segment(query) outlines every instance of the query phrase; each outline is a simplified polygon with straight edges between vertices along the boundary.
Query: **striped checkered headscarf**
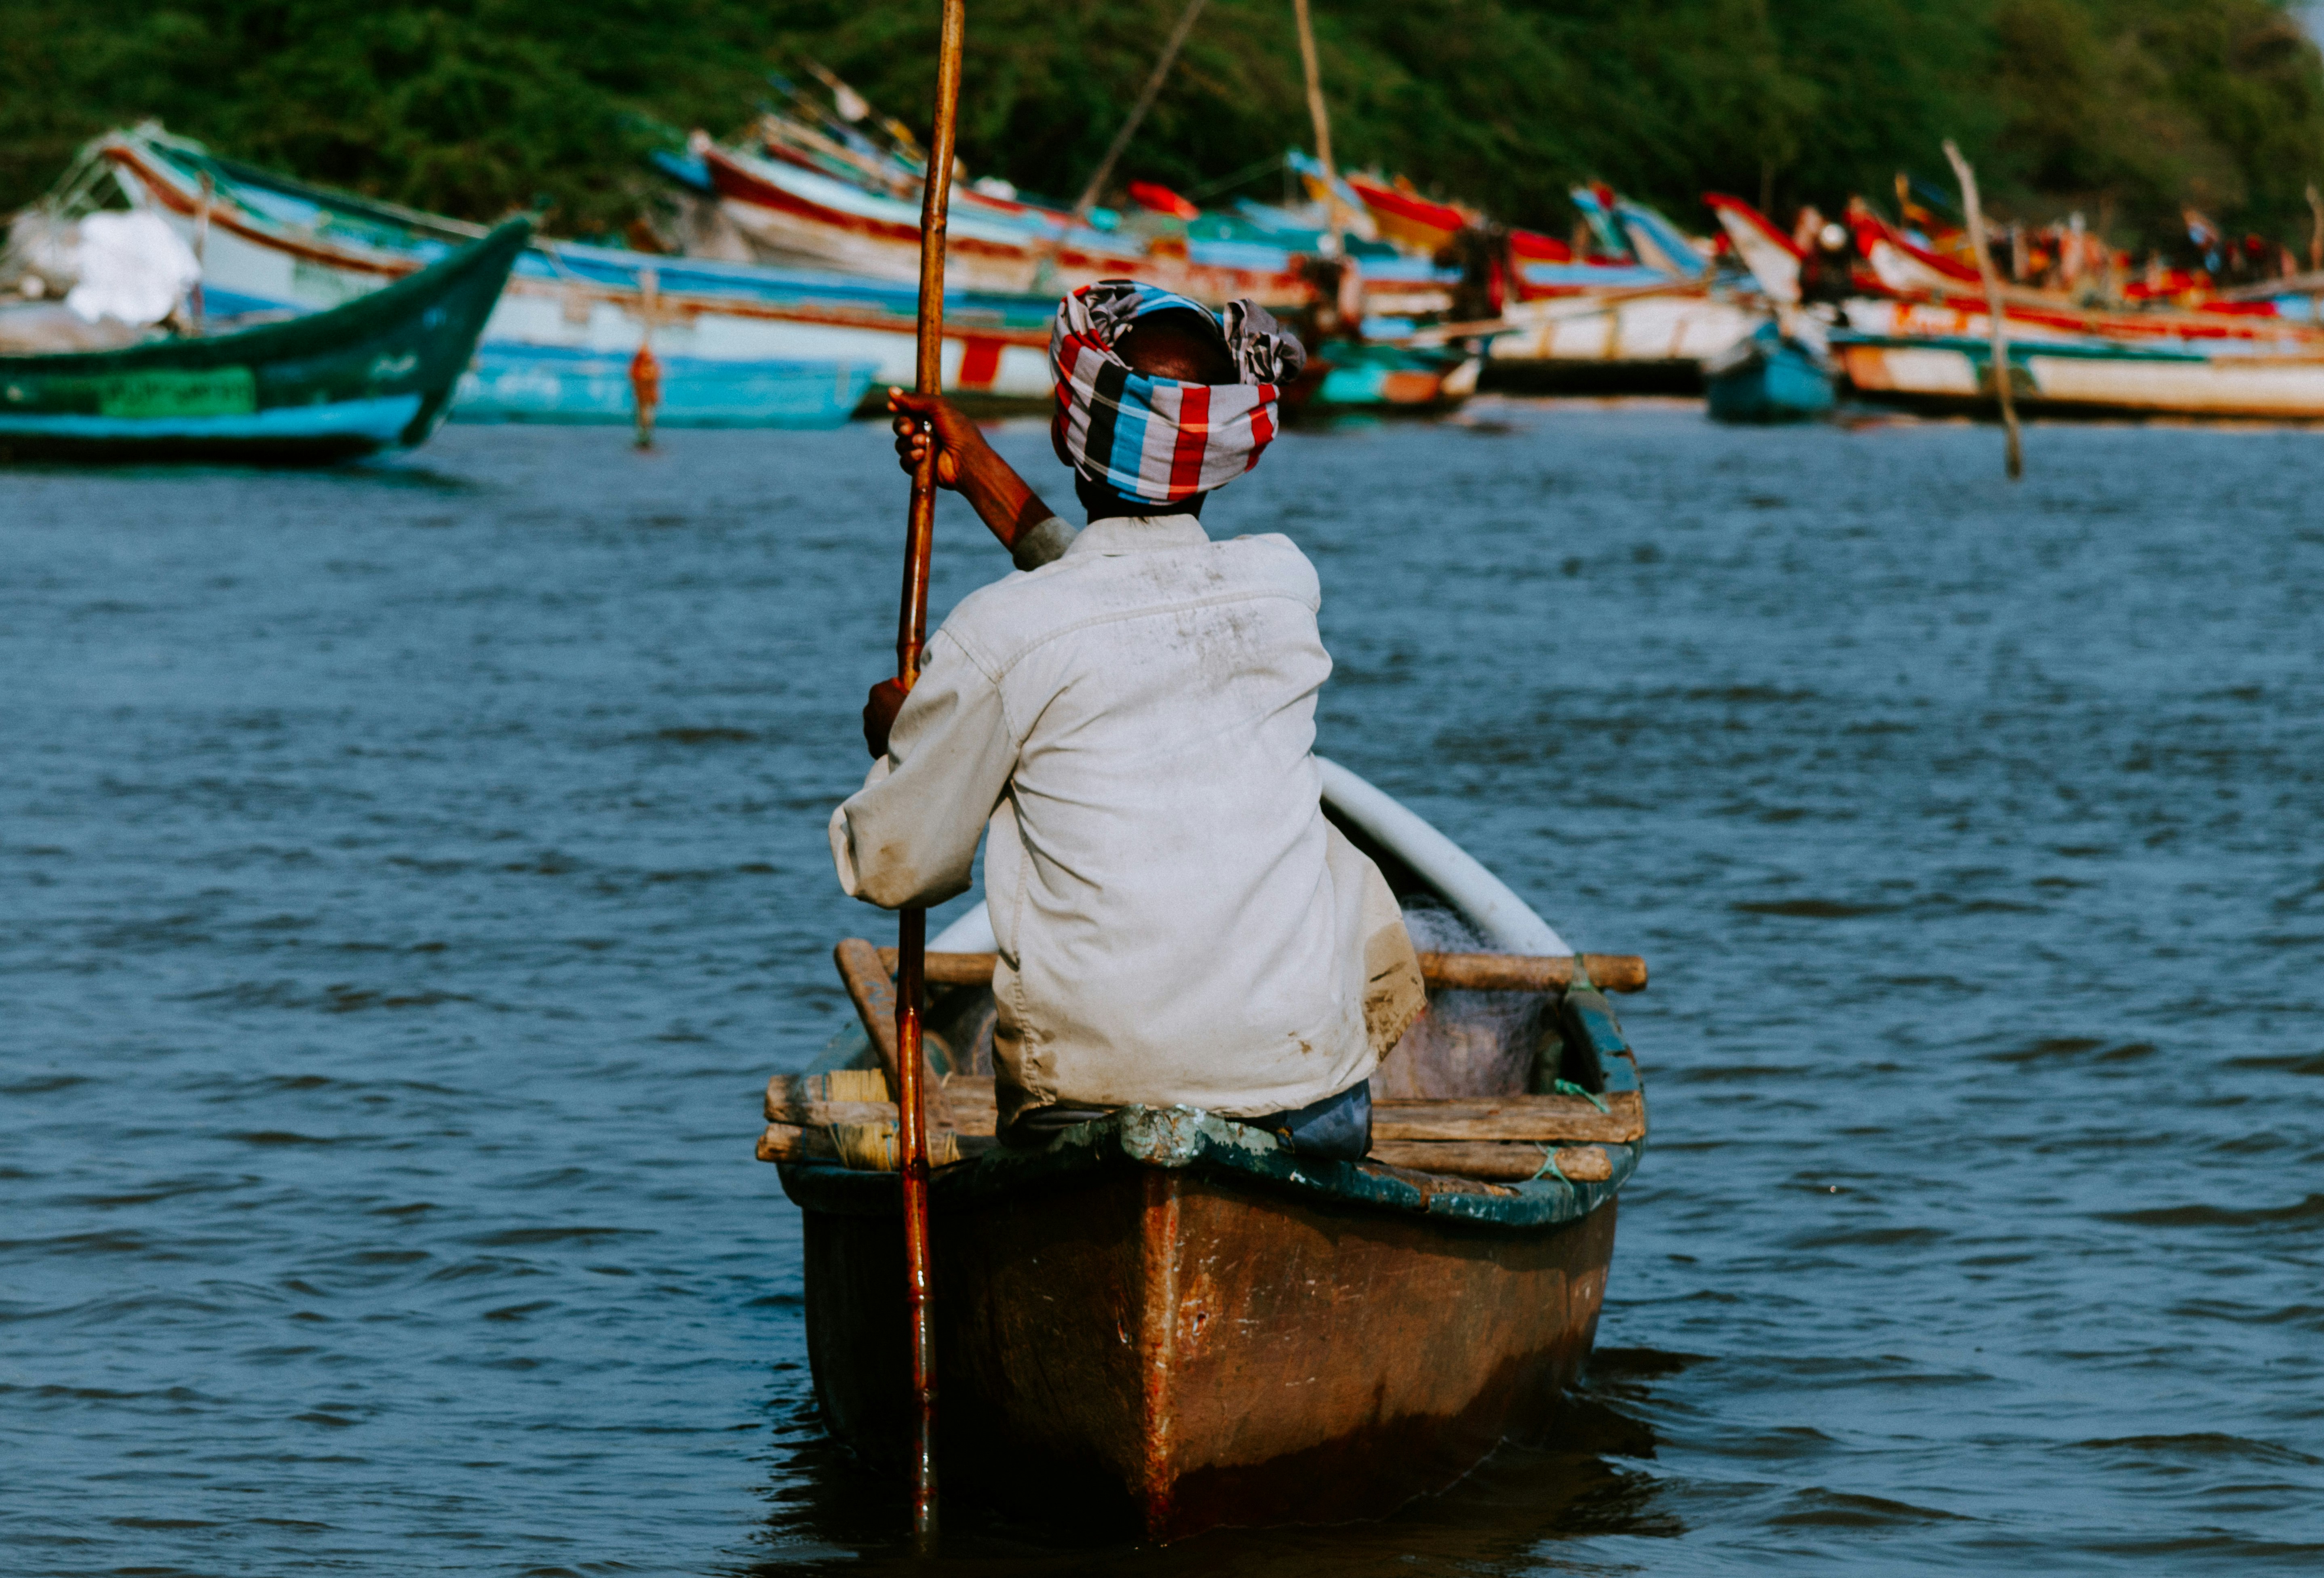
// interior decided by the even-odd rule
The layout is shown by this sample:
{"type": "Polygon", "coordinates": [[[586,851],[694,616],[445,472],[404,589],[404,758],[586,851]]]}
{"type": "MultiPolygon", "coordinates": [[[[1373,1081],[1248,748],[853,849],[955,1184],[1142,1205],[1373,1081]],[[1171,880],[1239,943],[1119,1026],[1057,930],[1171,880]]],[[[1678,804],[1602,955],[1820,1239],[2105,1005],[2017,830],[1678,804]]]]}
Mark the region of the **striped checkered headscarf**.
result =
{"type": "Polygon", "coordinates": [[[1255,303],[1241,300],[1215,315],[1186,297],[1135,281],[1110,280],[1082,287],[1062,300],[1054,326],[1050,352],[1058,409],[1054,421],[1060,445],[1079,474],[1128,496],[1153,503],[1174,503],[1222,485],[1253,466],[1279,428],[1277,407],[1281,384],[1296,376],[1305,361],[1301,343],[1255,303]],[[1193,309],[1218,324],[1241,376],[1238,383],[1208,385],[1147,376],[1131,369],[1112,349],[1119,337],[1139,317],[1168,309],[1193,309]]]}

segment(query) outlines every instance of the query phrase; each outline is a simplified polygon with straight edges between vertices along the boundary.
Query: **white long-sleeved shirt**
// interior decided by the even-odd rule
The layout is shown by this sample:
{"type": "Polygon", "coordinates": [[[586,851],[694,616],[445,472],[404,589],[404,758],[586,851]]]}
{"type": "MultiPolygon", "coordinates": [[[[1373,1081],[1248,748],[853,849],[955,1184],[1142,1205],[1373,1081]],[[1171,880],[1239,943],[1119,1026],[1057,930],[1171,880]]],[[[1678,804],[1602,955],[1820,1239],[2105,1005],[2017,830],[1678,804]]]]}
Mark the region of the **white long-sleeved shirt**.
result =
{"type": "MultiPolygon", "coordinates": [[[[1237,1117],[1308,1105],[1365,1079],[1423,1001],[1417,965],[1393,897],[1375,867],[1324,820],[1313,752],[1314,697],[1332,668],[1316,628],[1321,590],[1314,568],[1291,541],[1275,533],[1213,543],[1192,515],[1094,521],[1052,562],[1008,577],[965,597],[930,641],[922,673],[894,723],[888,754],[830,821],[834,858],[845,891],[887,908],[935,904],[968,888],[978,836],[989,828],[985,888],[1000,955],[994,980],[1001,1119],[1045,1104],[1190,1104],[1237,1117]]],[[[1053,549],[1069,532],[1053,522],[1040,530],[1053,549]]]]}

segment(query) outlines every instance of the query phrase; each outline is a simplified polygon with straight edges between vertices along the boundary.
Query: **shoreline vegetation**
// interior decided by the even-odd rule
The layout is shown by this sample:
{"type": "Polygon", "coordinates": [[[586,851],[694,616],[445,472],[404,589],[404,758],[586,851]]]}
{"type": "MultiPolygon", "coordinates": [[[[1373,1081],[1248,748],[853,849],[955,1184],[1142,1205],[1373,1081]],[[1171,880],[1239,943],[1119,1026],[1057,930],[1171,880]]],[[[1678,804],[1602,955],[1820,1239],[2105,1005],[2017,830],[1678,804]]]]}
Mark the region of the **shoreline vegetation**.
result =
{"type": "MultiPolygon", "coordinates": [[[[1650,8],[1609,0],[1316,0],[1316,29],[1341,162],[1407,175],[1425,191],[1482,205],[1505,221],[1564,233],[1573,182],[1600,178],[1703,229],[1700,193],[1724,189],[1784,214],[1805,201],[1836,212],[1852,192],[1879,202],[1902,170],[1944,188],[1943,137],[1954,137],[1978,166],[1994,211],[2036,223],[2080,210],[2117,246],[2187,254],[2186,207],[2306,254],[2310,181],[2324,181],[2324,57],[2282,0],[1674,0],[1650,8]]],[[[772,97],[766,74],[820,60],[886,111],[918,127],[929,97],[937,6],[796,0],[769,9],[730,0],[576,0],[550,8],[509,0],[380,1],[357,12],[312,0],[18,0],[10,51],[0,56],[0,212],[36,198],[90,136],[150,116],[226,154],[396,202],[484,221],[546,198],[550,229],[569,235],[619,234],[655,197],[644,154],[696,125],[724,136],[772,97]]],[[[1179,0],[1069,5],[983,0],[972,17],[960,143],[972,171],[1069,198],[1097,162],[1180,10],[1179,0]]],[[[1278,152],[1309,139],[1288,0],[1212,0],[1119,171],[1215,200],[1282,196],[1278,152]]]]}

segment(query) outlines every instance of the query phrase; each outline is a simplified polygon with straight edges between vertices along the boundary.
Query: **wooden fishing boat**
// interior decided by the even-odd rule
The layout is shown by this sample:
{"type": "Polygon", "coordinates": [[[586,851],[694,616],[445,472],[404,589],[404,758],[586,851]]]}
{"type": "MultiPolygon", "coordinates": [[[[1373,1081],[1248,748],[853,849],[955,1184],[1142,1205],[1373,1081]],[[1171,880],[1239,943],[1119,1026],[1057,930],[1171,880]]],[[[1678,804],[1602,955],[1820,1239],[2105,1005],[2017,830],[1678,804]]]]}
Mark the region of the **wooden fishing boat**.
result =
{"type": "Polygon", "coordinates": [[[157,340],[107,351],[0,357],[0,459],[156,460],[328,463],[421,442],[438,423],[512,265],[530,236],[530,222],[519,217],[404,280],[330,310],[228,333],[157,340]]]}
{"type": "MultiPolygon", "coordinates": [[[[1214,306],[1246,298],[1277,309],[1297,309],[1316,299],[1305,265],[1308,254],[1289,236],[1208,239],[1210,216],[1193,223],[1166,217],[1150,228],[1101,229],[1062,211],[968,194],[949,224],[946,277],[977,291],[1046,293],[1046,300],[1101,278],[1131,279],[1160,286],[1214,306]]],[[[842,270],[874,280],[904,281],[916,278],[918,242],[918,203],[882,188],[734,147],[705,145],[698,156],[728,218],[770,263],[842,270]]],[[[1457,272],[1381,245],[1352,252],[1360,266],[1365,314],[1399,320],[1445,311],[1457,272]]]]}
{"type": "MultiPolygon", "coordinates": [[[[824,429],[843,424],[864,403],[874,369],[863,363],[794,361],[756,362],[657,355],[660,384],[655,425],[669,428],[824,429]]],[[[521,349],[490,343],[481,346],[458,386],[454,415],[458,420],[587,425],[631,423],[636,416],[630,358],[614,352],[531,346],[521,349]]]]}
{"type": "MultiPolygon", "coordinates": [[[[968,209],[952,218],[947,244],[947,278],[976,291],[1060,292],[1104,278],[1139,279],[1213,303],[1247,297],[1270,306],[1294,306],[1308,301],[1312,293],[1286,254],[1268,258],[1258,267],[1204,261],[1188,244],[1148,243],[1082,226],[1045,226],[968,209]]],[[[729,217],[769,262],[788,265],[842,269],[866,277],[900,282],[917,278],[919,240],[918,204],[793,164],[760,157],[740,149],[713,145],[700,153],[729,217]]]]}
{"type": "Polygon", "coordinates": [[[1294,418],[1360,413],[1413,415],[1438,414],[1457,409],[1475,392],[1482,360],[1466,345],[1416,345],[1372,341],[1333,340],[1325,342],[1310,358],[1298,379],[1283,392],[1286,411],[1294,418]]]}
{"type": "MultiPolygon", "coordinates": [[[[2324,419],[2324,336],[2308,325],[2228,302],[2229,310],[2097,307],[2014,285],[2003,287],[2003,314],[2012,399],[2023,410],[2056,415],[2147,416],[2306,420],[2324,419]]],[[[1975,267],[1921,247],[1858,203],[1849,216],[1874,281],[1840,305],[1831,347],[1850,392],[1869,401],[1934,411],[1986,414],[1998,410],[1990,310],[1975,267]]],[[[1738,199],[1712,194],[1708,198],[1737,248],[1772,300],[1798,300],[1800,251],[1760,214],[1738,199]]]]}
{"type": "MultiPolygon", "coordinates": [[[[540,239],[521,257],[483,337],[484,359],[456,401],[453,420],[631,421],[628,398],[608,403],[604,384],[576,364],[627,361],[649,336],[663,367],[661,426],[687,426],[697,411],[706,425],[739,426],[755,411],[767,426],[836,425],[855,409],[837,397],[913,382],[916,291],[912,284],[540,239]]],[[[255,309],[319,310],[379,288],[483,233],[478,226],[330,190],[219,157],[149,126],[112,134],[93,147],[135,201],[167,217],[188,238],[203,230],[207,286],[255,309]]],[[[947,291],[945,390],[976,402],[1046,406],[1052,394],[1046,352],[1054,297],[947,291]]]]}
{"type": "MultiPolygon", "coordinates": [[[[934,941],[928,963],[938,1167],[931,1186],[942,1462],[945,1485],[1053,1518],[1065,1508],[1162,1541],[1217,1527],[1373,1518],[1457,1480],[1504,1439],[1540,1437],[1591,1344],[1613,1250],[1618,1192],[1640,1160],[1646,1124],[1635,1062],[1599,985],[1643,987],[1639,961],[1572,955],[1553,929],[1465,853],[1376,788],[1325,762],[1326,814],[1381,865],[1423,941],[1508,950],[1425,955],[1431,1006],[1375,1075],[1374,1151],[1360,1164],[1298,1157],[1267,1132],[1191,1109],[1129,1108],[1022,1150],[992,1140],[991,929],[981,905],[934,941]]],[[[832,1432],[872,1464],[900,1467],[912,1432],[892,1107],[881,1059],[893,1057],[891,986],[881,954],[862,942],[841,945],[841,968],[867,1028],[841,1038],[810,1074],[771,1081],[760,1149],[804,1214],[808,1345],[822,1415],[832,1432]]]]}
{"type": "Polygon", "coordinates": [[[1706,361],[1704,367],[1707,409],[1711,419],[1729,423],[1762,424],[1809,420],[1831,412],[1835,403],[1835,369],[1828,354],[1799,335],[1787,334],[1772,319],[1727,353],[1706,361]]]}
{"type": "Polygon", "coordinates": [[[1504,312],[1505,328],[1492,337],[1484,378],[1486,388],[1513,392],[1592,394],[1700,393],[1705,361],[1729,350],[1765,320],[1764,309],[1722,281],[1675,281],[1660,276],[1625,287],[1581,289],[1513,303],[1504,312]]]}
{"type": "MultiPolygon", "coordinates": [[[[2324,420],[2324,350],[2289,354],[2148,344],[2013,340],[2006,346],[2012,397],[2021,411],[2068,416],[2183,416],[2238,420],[2324,420]]],[[[1866,335],[1844,330],[1832,336],[1832,347],[1853,392],[1868,401],[1934,411],[1987,414],[1998,407],[1991,340],[1961,337],[1866,335]]]]}

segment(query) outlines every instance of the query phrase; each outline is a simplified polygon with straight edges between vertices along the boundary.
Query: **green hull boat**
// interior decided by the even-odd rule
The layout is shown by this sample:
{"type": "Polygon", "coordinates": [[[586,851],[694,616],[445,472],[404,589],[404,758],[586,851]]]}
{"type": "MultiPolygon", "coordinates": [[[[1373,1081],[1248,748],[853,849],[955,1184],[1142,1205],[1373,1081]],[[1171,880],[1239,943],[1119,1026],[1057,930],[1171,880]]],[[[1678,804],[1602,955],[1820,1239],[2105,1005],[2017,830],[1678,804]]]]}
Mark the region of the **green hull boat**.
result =
{"type": "Polygon", "coordinates": [[[106,351],[0,356],[0,460],[328,464],[420,444],[441,420],[502,288],[530,235],[530,221],[517,217],[452,255],[398,282],[326,312],[215,336],[170,338],[106,351]]]}

